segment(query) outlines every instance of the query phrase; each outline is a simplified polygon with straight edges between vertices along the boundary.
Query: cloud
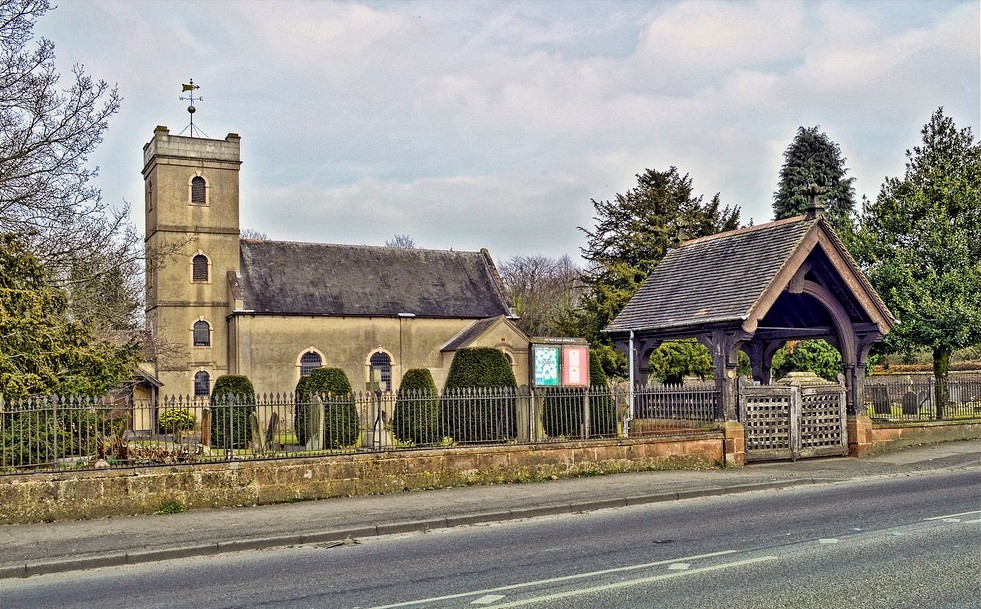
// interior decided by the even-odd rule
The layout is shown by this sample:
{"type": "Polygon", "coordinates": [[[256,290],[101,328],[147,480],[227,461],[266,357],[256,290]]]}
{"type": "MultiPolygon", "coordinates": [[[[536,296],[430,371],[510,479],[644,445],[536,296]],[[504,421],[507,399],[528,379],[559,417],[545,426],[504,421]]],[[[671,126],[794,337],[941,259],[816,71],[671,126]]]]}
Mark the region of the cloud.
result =
{"type": "Polygon", "coordinates": [[[843,149],[859,193],[874,195],[885,175],[897,175],[931,112],[942,104],[960,125],[978,129],[981,70],[977,2],[602,2],[129,2],[65,3],[40,22],[57,45],[61,65],[83,62],[94,75],[118,82],[125,102],[94,159],[103,169],[99,183],[107,200],[142,200],[141,149],[157,124],[167,124],[175,134],[187,125],[186,103],[178,100],[180,83],[193,76],[204,98],[194,119],[213,138],[234,130],[243,136],[242,223],[284,239],[380,244],[396,233],[411,235],[420,246],[463,249],[489,247],[497,257],[539,253],[577,256],[584,239],[576,227],[592,225],[590,199],[607,199],[636,185],[635,173],[674,165],[691,175],[697,193],[743,207],[743,220],[768,221],[782,154],[799,126],[820,125],[843,149]]]}

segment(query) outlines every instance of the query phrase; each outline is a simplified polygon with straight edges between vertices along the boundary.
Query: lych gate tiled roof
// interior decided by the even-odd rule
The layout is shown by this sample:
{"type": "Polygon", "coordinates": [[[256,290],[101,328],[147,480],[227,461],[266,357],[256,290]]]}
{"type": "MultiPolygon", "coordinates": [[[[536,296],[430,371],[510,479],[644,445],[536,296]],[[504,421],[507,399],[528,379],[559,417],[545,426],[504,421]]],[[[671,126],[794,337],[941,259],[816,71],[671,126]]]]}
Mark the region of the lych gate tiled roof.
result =
{"type": "Polygon", "coordinates": [[[239,280],[245,310],[268,314],[354,316],[394,316],[400,313],[410,313],[420,317],[443,318],[484,318],[510,314],[510,309],[491,260],[487,252],[463,252],[255,240],[242,240],[239,280]]]}
{"type": "Polygon", "coordinates": [[[817,220],[805,220],[798,217],[685,242],[679,248],[670,250],[626,306],[607,328],[609,332],[636,330],[660,330],[683,326],[706,325],[744,320],[817,220]]]}

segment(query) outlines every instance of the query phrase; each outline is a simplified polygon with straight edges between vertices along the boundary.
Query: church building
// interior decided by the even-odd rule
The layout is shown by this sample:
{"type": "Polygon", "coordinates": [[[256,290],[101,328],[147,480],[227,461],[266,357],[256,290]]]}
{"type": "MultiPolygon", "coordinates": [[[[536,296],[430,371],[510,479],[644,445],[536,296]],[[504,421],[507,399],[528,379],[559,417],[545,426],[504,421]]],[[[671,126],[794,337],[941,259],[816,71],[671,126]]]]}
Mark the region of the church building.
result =
{"type": "Polygon", "coordinates": [[[467,252],[244,239],[240,238],[239,207],[240,136],[231,132],[222,140],[170,135],[168,128],[159,125],[144,150],[147,269],[146,313],[155,346],[154,376],[161,384],[160,395],[207,397],[216,378],[226,374],[247,375],[258,393],[292,392],[300,377],[319,367],[343,368],[355,390],[396,391],[404,371],[414,368],[428,368],[441,388],[455,351],[463,347],[486,346],[501,349],[512,364],[519,385],[528,383],[529,340],[513,322],[512,307],[489,252],[467,252]]]}

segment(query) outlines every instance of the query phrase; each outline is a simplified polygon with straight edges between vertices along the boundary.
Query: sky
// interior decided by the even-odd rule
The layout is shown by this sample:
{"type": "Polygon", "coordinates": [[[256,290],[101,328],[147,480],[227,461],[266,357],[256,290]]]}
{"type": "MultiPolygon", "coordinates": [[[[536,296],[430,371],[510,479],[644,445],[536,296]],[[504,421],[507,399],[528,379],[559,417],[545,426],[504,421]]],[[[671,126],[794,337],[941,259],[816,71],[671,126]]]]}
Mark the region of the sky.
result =
{"type": "Polygon", "coordinates": [[[644,1],[408,2],[62,0],[38,22],[35,33],[55,42],[58,68],[66,75],[79,63],[90,76],[116,85],[123,100],[90,164],[101,168],[95,184],[113,207],[132,203],[132,222],[143,229],[142,149],[158,124],[188,136],[189,116],[180,86],[191,79],[199,86],[194,123],[208,138],[223,139],[230,131],[242,135],[241,224],[278,240],[377,245],[407,234],[418,247],[472,251],[487,247],[498,262],[517,256],[580,257],[586,230],[595,227],[593,200],[607,200],[636,186],[636,174],[673,167],[690,175],[695,193],[740,208],[742,222],[769,222],[783,154],[800,126],[817,126],[840,146],[858,196],[875,197],[886,177],[903,176],[907,150],[920,143],[920,130],[937,108],[981,137],[981,1],[644,1]]]}

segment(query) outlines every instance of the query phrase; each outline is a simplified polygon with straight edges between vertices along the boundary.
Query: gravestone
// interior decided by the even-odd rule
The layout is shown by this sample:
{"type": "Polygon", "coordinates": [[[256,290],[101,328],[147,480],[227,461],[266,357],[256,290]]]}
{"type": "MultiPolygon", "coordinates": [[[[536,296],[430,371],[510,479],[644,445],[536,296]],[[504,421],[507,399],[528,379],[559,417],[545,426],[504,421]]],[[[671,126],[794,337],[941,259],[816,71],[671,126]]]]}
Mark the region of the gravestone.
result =
{"type": "Polygon", "coordinates": [[[891,406],[888,388],[886,385],[871,385],[870,389],[873,406],[873,412],[877,415],[887,415],[891,414],[891,406]]]}
{"type": "Polygon", "coordinates": [[[902,404],[902,413],[905,415],[916,415],[918,411],[919,399],[916,393],[912,391],[908,391],[903,397],[902,404]]]}

